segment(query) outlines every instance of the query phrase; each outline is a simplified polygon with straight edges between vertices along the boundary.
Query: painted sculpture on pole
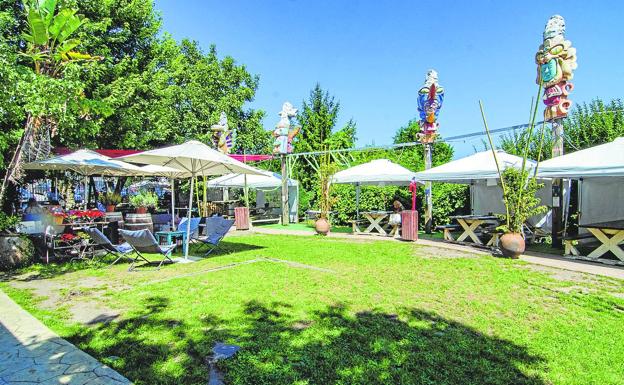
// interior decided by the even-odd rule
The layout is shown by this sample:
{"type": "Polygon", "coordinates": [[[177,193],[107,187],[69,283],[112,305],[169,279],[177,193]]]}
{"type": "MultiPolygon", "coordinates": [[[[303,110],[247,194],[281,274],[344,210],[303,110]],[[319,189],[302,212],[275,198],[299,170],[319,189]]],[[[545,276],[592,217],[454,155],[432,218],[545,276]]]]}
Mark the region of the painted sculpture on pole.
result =
{"type": "Polygon", "coordinates": [[[438,75],[436,71],[432,69],[427,72],[425,81],[418,93],[418,110],[420,119],[419,123],[421,131],[421,142],[426,143],[431,143],[434,141],[437,131],[439,125],[437,121],[439,111],[442,106],[444,97],[444,88],[438,84],[438,75]]]}
{"type": "Polygon", "coordinates": [[[211,130],[213,133],[213,141],[217,149],[223,153],[228,154],[230,150],[233,145],[233,138],[232,131],[229,129],[227,116],[225,112],[221,112],[220,117],[218,124],[212,125],[211,130]]]}
{"type": "Polygon", "coordinates": [[[569,93],[573,90],[574,86],[570,81],[573,77],[573,71],[577,68],[576,55],[576,49],[572,47],[572,43],[564,38],[565,30],[565,22],[563,16],[555,15],[548,20],[543,33],[543,42],[540,46],[535,57],[538,72],[536,83],[542,82],[544,89],[544,95],[543,100],[546,107],[544,111],[544,120],[550,121],[566,117],[572,103],[568,98],[569,93]]]}
{"type": "Polygon", "coordinates": [[[296,120],[297,109],[289,102],[285,102],[282,107],[282,109],[279,113],[280,119],[273,133],[275,139],[273,153],[276,154],[287,154],[292,152],[292,140],[299,132],[301,127],[299,125],[296,120]]]}

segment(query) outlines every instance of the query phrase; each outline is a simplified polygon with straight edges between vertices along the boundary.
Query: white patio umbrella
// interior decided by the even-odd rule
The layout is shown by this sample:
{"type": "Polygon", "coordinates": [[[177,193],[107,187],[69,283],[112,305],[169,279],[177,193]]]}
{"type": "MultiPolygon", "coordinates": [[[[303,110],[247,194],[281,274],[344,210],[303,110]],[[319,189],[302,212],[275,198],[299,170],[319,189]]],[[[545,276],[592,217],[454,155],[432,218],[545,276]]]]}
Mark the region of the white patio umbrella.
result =
{"type": "Polygon", "coordinates": [[[31,170],[66,171],[72,171],[85,177],[85,202],[88,202],[88,194],[87,177],[93,175],[116,176],[136,175],[141,171],[140,167],[118,160],[107,157],[94,151],[83,149],[64,155],[58,156],[44,160],[32,162],[24,164],[24,169],[31,170]]]}
{"type": "Polygon", "coordinates": [[[179,145],[175,145],[158,149],[146,151],[118,158],[135,163],[157,165],[170,167],[190,174],[191,180],[191,187],[190,189],[187,228],[187,245],[184,259],[188,259],[188,243],[190,240],[190,219],[192,207],[194,184],[194,180],[197,175],[221,175],[231,173],[238,173],[256,175],[264,175],[264,171],[254,168],[232,158],[225,154],[221,153],[198,141],[192,140],[179,145]]]}

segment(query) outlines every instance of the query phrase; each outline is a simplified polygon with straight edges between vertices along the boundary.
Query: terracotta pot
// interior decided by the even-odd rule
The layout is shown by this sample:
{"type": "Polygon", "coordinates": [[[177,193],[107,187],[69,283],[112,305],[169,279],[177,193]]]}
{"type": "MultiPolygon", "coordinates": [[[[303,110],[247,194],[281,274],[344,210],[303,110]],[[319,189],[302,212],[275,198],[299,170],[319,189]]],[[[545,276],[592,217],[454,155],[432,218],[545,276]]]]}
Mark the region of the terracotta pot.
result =
{"type": "Polygon", "coordinates": [[[141,206],[139,207],[137,207],[135,211],[138,214],[146,214],[148,210],[147,207],[141,206]]]}
{"type": "Polygon", "coordinates": [[[517,259],[525,250],[525,241],[521,234],[517,233],[507,233],[502,235],[499,242],[499,246],[503,255],[508,258],[517,259]]]}
{"type": "Polygon", "coordinates": [[[328,220],[325,218],[320,218],[316,220],[315,225],[315,229],[318,234],[322,235],[326,235],[328,234],[330,230],[330,226],[328,220]]]}
{"type": "Polygon", "coordinates": [[[116,206],[117,205],[107,205],[106,208],[106,212],[115,212],[116,206]]]}

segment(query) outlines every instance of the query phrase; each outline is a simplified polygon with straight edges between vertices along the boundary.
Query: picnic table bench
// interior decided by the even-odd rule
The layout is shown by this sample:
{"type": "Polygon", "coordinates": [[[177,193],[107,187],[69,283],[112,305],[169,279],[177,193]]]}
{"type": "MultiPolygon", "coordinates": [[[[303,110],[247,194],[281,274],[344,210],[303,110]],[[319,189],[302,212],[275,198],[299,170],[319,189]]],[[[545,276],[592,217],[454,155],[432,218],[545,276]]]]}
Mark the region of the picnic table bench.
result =
{"type": "MultiPolygon", "coordinates": [[[[460,243],[469,237],[475,244],[480,245],[484,244],[478,235],[491,234],[499,234],[496,232],[487,228],[484,229],[480,227],[486,225],[498,222],[498,217],[491,215],[461,215],[457,216],[451,216],[450,219],[456,220],[463,230],[463,233],[455,240],[460,243]]],[[[491,244],[492,240],[491,238],[487,245],[491,244]]]]}
{"type": "Polygon", "coordinates": [[[601,244],[589,254],[587,255],[587,259],[596,261],[601,257],[608,252],[613,253],[618,260],[614,264],[624,264],[624,250],[620,245],[624,243],[624,220],[616,220],[612,221],[608,221],[579,225],[579,227],[587,229],[601,244]]]}

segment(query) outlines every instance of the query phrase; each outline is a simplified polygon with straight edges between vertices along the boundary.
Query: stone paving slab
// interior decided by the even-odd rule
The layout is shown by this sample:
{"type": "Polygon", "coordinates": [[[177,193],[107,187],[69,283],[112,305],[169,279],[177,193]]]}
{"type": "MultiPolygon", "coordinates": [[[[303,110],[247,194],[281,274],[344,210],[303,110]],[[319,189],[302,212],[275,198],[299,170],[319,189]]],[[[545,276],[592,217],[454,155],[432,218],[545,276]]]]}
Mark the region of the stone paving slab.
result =
{"type": "Polygon", "coordinates": [[[0,290],[0,385],[26,385],[33,384],[50,385],[54,384],[87,385],[105,384],[116,385],[132,384],[129,380],[57,335],[9,298],[5,293],[0,290]]]}

